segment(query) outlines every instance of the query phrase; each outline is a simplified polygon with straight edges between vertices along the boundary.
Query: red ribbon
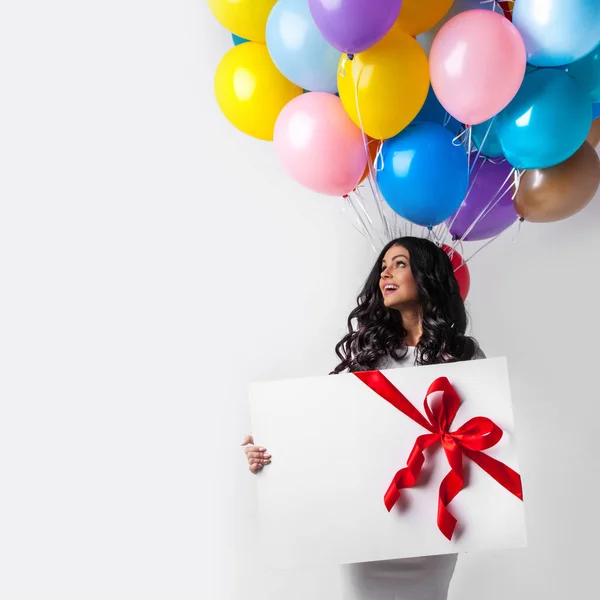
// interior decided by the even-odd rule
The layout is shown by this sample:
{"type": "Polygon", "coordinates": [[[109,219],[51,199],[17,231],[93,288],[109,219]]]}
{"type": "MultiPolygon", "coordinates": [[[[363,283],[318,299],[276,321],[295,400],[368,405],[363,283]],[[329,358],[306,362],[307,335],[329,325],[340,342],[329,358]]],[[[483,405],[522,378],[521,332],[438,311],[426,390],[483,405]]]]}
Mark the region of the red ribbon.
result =
{"type": "Polygon", "coordinates": [[[502,439],[503,431],[487,417],[476,417],[471,419],[455,431],[451,433],[450,428],[460,406],[460,398],[446,377],[436,379],[430,386],[424,402],[426,417],[379,371],[355,372],[355,376],[392,405],[429,432],[418,437],[407,461],[407,466],[397,472],[384,498],[386,508],[389,512],[399,499],[401,489],[413,487],[416,483],[425,460],[423,451],[440,440],[451,468],[451,469],[440,485],[439,492],[437,524],[442,533],[451,541],[457,521],[447,508],[448,504],[453,500],[464,487],[463,455],[468,457],[505,488],[519,499],[523,500],[523,495],[520,475],[501,462],[481,452],[494,446],[502,439]],[[433,410],[429,405],[428,400],[429,394],[441,392],[441,401],[433,410]]]}

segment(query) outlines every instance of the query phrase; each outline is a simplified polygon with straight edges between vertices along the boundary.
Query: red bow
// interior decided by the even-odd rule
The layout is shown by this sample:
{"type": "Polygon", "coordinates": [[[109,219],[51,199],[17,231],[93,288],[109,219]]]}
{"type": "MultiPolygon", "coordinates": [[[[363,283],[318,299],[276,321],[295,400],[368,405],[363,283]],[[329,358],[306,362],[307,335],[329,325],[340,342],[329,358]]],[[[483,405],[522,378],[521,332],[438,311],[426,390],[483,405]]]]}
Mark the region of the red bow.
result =
{"type": "Polygon", "coordinates": [[[439,494],[437,523],[440,531],[451,541],[457,521],[446,507],[464,487],[463,466],[462,456],[465,455],[478,465],[494,479],[518,498],[523,500],[522,488],[520,475],[501,462],[481,452],[494,446],[501,440],[503,434],[502,430],[488,418],[478,417],[471,419],[457,430],[451,433],[450,428],[460,405],[460,398],[446,377],[439,378],[431,384],[424,402],[426,419],[409,401],[380,371],[354,373],[358,378],[383,398],[430,433],[418,436],[407,462],[407,466],[396,474],[384,498],[387,511],[391,510],[400,497],[400,489],[414,487],[425,460],[423,451],[437,442],[441,441],[451,469],[440,485],[439,494]],[[436,392],[441,392],[443,398],[433,411],[428,404],[429,395],[436,392]]]}

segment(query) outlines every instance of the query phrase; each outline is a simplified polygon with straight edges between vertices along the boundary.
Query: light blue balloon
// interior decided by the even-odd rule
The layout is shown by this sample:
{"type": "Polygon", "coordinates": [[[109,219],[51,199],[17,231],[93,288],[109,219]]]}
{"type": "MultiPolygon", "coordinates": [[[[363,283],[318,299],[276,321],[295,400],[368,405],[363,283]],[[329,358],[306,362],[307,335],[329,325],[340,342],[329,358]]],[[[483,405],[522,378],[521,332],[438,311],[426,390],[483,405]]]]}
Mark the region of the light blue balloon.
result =
{"type": "Polygon", "coordinates": [[[503,150],[498,136],[497,119],[491,120],[491,119],[482,123],[472,127],[472,140],[475,146],[480,152],[482,156],[490,158],[499,158],[503,156],[503,150]]]}
{"type": "Polygon", "coordinates": [[[458,209],[464,198],[468,187],[469,174],[467,154],[463,146],[453,144],[454,134],[439,124],[424,122],[411,124],[395,137],[385,141],[382,147],[382,167],[377,174],[377,183],[384,198],[393,210],[405,219],[422,226],[432,227],[446,220],[458,209]]]}
{"type": "Polygon", "coordinates": [[[266,41],[270,56],[277,67],[285,77],[297,85],[307,90],[334,93],[338,92],[337,75],[341,53],[332,46],[327,43],[313,21],[309,9],[308,0],[279,0],[272,9],[267,22],[266,41]]]}
{"type": "Polygon", "coordinates": [[[589,97],[578,83],[563,71],[552,69],[541,69],[525,76],[522,86],[513,100],[497,117],[497,131],[505,157],[514,167],[522,169],[536,169],[550,167],[562,162],[574,154],[585,141],[592,123],[592,104],[589,97]]]}
{"type": "Polygon", "coordinates": [[[236,35],[237,34],[232,34],[232,39],[235,46],[248,42],[249,40],[246,39],[236,35]]]}
{"type": "Polygon", "coordinates": [[[592,113],[593,119],[596,119],[600,117],[600,102],[597,102],[592,105],[592,113]]]}
{"type": "Polygon", "coordinates": [[[581,59],[565,67],[565,71],[580,83],[589,94],[593,102],[600,102],[600,44],[590,53],[581,59]]]}
{"type": "Polygon", "coordinates": [[[513,22],[521,34],[526,45],[528,62],[534,65],[546,67],[567,65],[587,55],[600,41],[600,0],[517,0],[513,10],[513,22]]]}

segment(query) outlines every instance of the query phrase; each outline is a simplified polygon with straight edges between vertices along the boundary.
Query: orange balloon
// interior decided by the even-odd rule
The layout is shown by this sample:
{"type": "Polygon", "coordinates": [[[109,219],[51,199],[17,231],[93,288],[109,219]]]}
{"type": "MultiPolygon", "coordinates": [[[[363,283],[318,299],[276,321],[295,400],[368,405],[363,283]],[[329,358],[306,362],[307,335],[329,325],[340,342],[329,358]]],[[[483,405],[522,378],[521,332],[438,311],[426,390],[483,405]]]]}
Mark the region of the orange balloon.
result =
{"type": "Polygon", "coordinates": [[[437,24],[446,14],[452,6],[454,0],[403,0],[402,5],[398,19],[396,23],[399,28],[413,36],[421,34],[427,31],[437,24]]]}
{"type": "Polygon", "coordinates": [[[367,143],[367,147],[369,155],[369,161],[368,161],[364,172],[360,180],[358,185],[360,185],[368,176],[370,172],[370,165],[372,164],[376,170],[376,161],[379,149],[381,146],[381,140],[376,140],[370,139],[367,143]]]}

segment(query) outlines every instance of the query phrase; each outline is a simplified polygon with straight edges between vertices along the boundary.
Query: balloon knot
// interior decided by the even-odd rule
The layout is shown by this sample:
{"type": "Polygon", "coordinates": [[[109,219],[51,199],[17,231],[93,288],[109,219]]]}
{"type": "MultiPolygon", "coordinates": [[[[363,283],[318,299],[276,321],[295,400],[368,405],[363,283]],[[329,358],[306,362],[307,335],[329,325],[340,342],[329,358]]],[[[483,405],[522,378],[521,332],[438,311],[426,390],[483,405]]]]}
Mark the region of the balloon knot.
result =
{"type": "Polygon", "coordinates": [[[347,55],[347,56],[350,61],[354,60],[355,55],[351,53],[350,53],[348,54],[347,55]]]}

